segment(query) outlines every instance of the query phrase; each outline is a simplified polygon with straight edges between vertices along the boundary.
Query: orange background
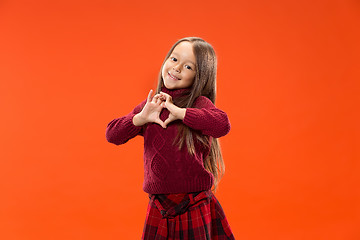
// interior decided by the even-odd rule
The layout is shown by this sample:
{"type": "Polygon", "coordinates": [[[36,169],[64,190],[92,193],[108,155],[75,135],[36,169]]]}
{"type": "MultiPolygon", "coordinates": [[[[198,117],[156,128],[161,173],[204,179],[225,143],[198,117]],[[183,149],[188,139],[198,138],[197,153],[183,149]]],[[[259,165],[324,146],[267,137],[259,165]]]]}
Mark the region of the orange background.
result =
{"type": "Polygon", "coordinates": [[[105,130],[108,122],[129,112],[146,97],[150,89],[155,89],[158,71],[168,50],[180,37],[199,36],[212,44],[218,56],[218,92],[216,105],[228,114],[232,127],[230,133],[220,139],[227,171],[216,194],[224,210],[236,238],[243,240],[311,240],[326,239],[351,240],[360,239],[359,155],[360,3],[354,0],[318,1],[163,1],[9,1],[0,2],[0,104],[1,108],[0,215],[0,239],[8,240],[73,239],[140,239],[145,218],[148,196],[142,189],[143,177],[143,138],[139,136],[120,146],[108,143],[105,138],[105,130]]]}

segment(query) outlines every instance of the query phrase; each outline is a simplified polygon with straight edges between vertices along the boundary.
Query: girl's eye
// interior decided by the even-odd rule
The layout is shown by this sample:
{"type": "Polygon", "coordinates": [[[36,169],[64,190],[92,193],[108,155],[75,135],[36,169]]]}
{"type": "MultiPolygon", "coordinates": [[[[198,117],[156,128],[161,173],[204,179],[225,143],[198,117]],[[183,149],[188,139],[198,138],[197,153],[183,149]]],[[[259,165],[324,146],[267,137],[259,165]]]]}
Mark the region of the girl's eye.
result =
{"type": "Polygon", "coordinates": [[[178,60],[174,57],[169,58],[174,61],[176,61],[178,60]]]}
{"type": "Polygon", "coordinates": [[[190,70],[192,69],[190,66],[186,65],[186,68],[190,70]]]}

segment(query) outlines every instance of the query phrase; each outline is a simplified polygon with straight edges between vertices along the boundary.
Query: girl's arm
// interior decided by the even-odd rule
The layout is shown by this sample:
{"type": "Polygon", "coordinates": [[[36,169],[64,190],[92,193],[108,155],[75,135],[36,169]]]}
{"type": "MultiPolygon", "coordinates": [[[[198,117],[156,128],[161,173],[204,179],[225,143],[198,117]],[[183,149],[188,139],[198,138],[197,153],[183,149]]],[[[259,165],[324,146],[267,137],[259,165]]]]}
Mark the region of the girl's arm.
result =
{"type": "Polygon", "coordinates": [[[217,138],[221,137],[227,134],[230,130],[231,125],[227,115],[225,112],[217,108],[207,97],[203,96],[199,96],[195,101],[194,106],[195,108],[186,108],[185,114],[183,120],[182,118],[183,123],[192,128],[196,130],[200,130],[202,134],[211,136],[217,138]]]}
{"type": "Polygon", "coordinates": [[[124,144],[125,143],[132,138],[133,138],[138,135],[144,136],[143,135],[143,126],[135,126],[133,122],[133,117],[141,111],[146,103],[146,99],[143,101],[133,109],[133,111],[126,115],[112,120],[112,121],[108,123],[106,130],[106,137],[107,141],[116,145],[124,144]]]}

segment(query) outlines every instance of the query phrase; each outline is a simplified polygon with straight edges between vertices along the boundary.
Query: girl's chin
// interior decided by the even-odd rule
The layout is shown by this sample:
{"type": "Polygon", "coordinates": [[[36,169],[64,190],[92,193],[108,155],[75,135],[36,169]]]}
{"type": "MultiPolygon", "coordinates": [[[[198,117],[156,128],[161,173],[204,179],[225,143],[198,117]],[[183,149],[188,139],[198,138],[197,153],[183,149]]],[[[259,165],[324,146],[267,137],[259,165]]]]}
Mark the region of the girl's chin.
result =
{"type": "Polygon", "coordinates": [[[173,89],[176,88],[175,85],[171,84],[168,84],[164,83],[165,87],[169,89],[173,89]]]}
{"type": "Polygon", "coordinates": [[[168,88],[174,87],[176,84],[176,82],[174,80],[166,78],[164,81],[164,85],[168,88]]]}

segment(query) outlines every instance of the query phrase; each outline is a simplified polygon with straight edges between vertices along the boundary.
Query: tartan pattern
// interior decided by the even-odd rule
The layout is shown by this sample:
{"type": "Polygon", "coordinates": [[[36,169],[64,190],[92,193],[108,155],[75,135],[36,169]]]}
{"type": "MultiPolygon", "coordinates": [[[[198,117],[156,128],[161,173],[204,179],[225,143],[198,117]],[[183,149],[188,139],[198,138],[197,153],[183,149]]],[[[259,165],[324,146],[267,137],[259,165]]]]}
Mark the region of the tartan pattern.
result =
{"type": "Polygon", "coordinates": [[[142,240],[163,240],[167,239],[174,240],[182,239],[205,240],[227,240],[235,239],[232,232],[223,210],[219,202],[211,190],[199,192],[175,194],[149,194],[149,202],[142,236],[142,240]]]}

